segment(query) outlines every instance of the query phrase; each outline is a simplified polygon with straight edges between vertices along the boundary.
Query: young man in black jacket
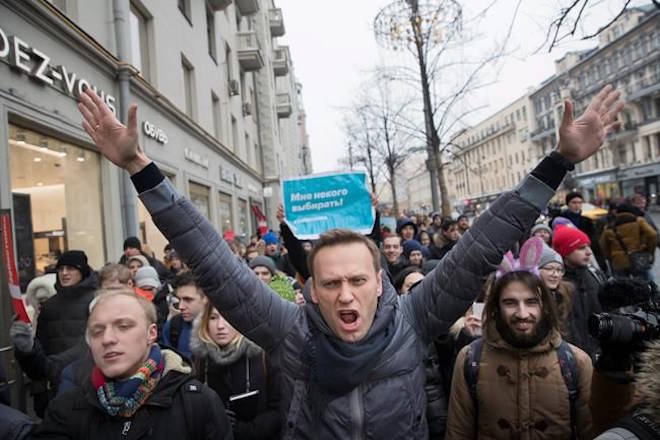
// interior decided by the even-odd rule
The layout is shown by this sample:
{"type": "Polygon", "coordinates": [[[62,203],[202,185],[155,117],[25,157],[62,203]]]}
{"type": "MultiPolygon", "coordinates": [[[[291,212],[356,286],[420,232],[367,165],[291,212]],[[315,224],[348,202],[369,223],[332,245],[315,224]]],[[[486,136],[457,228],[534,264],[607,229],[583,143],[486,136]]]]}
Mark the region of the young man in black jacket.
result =
{"type": "Polygon", "coordinates": [[[169,438],[198,440],[205,439],[231,439],[232,432],[221,401],[216,394],[194,378],[190,363],[175,351],[161,348],[157,343],[156,311],[152,303],[128,290],[119,290],[101,294],[92,302],[85,337],[92,354],[94,365],[82,387],[72,389],[53,400],[46,413],[44,421],[34,433],[33,438],[101,439],[130,438],[160,439],[169,438]]]}

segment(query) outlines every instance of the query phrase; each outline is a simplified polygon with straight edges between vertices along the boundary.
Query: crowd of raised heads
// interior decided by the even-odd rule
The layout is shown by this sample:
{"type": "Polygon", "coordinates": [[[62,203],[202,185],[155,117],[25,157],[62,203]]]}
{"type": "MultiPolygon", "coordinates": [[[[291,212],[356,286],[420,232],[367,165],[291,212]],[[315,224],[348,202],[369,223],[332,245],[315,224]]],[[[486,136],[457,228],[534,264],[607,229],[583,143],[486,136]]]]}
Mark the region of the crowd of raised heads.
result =
{"type": "Polygon", "coordinates": [[[138,145],[136,106],[131,107],[124,126],[91,89],[82,94],[79,106],[84,128],[107,159],[129,172],[138,195],[169,243],[160,262],[136,236],[125,239],[121,260],[93,270],[83,249],[62,252],[51,271],[31,281],[26,296],[32,324],[16,319],[9,328],[15,357],[28,386],[30,416],[10,407],[4,388],[0,394],[0,438],[71,439],[108,438],[255,439],[413,438],[418,439],[660,439],[660,342],[660,308],[652,271],[658,236],[642,193],[613,206],[598,219],[583,210],[583,195],[572,191],[559,201],[556,192],[567,172],[599,150],[607,134],[619,126],[620,94],[608,85],[595,95],[582,116],[574,119],[572,103],[567,99],[557,149],[546,156],[515,189],[504,193],[477,217],[408,214],[397,218],[393,230],[381,224],[379,211],[369,235],[338,229],[323,232],[315,242],[297,239],[279,206],[276,226],[249,237],[218,231],[176,190],[138,145]]]}

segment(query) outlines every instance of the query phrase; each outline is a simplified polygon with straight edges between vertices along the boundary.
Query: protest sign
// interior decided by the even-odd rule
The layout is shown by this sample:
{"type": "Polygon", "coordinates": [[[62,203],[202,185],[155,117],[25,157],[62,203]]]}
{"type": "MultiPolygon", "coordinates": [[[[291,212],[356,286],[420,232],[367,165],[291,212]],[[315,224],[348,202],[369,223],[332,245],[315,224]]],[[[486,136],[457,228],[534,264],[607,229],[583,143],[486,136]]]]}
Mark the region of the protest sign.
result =
{"type": "Polygon", "coordinates": [[[0,238],[2,246],[2,256],[7,275],[10,296],[12,301],[12,305],[19,320],[29,323],[30,322],[20,290],[18,274],[15,261],[14,252],[12,231],[11,214],[10,210],[2,210],[0,213],[0,238]]]}
{"type": "Polygon", "coordinates": [[[316,239],[322,233],[330,229],[337,228],[349,229],[364,234],[370,233],[374,223],[374,210],[371,204],[370,193],[366,185],[366,174],[362,172],[342,172],[337,173],[307,176],[282,180],[282,199],[286,221],[295,236],[299,239],[316,239]]]}

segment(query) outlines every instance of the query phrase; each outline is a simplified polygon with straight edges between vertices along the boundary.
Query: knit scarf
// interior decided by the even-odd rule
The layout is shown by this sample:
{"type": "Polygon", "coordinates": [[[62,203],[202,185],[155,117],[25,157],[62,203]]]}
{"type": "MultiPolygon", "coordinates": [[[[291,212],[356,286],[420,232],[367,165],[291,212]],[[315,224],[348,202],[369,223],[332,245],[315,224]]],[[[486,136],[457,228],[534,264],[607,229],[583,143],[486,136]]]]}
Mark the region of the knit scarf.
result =
{"type": "Polygon", "coordinates": [[[110,416],[132,417],[135,413],[147,400],[154,390],[162,373],[164,366],[161,351],[158,345],[154,344],[151,349],[148,358],[133,376],[124,380],[110,380],[105,377],[99,368],[95,366],[92,372],[91,380],[100,403],[110,416]]]}

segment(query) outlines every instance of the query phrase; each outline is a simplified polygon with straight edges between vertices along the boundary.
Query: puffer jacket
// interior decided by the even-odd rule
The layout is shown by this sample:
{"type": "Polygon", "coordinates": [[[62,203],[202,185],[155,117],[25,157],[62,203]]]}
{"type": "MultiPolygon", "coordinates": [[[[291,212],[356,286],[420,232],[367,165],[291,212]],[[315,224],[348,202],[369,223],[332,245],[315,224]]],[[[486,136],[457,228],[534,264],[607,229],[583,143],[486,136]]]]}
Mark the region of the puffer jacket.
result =
{"type": "Polygon", "coordinates": [[[106,439],[158,439],[225,440],[233,437],[222,403],[216,393],[196,380],[192,374],[190,364],[178,354],[170,350],[162,350],[166,365],[163,374],[152,394],[147,401],[131,418],[111,417],[100,404],[91,380],[86,380],[82,388],[74,388],[53,400],[49,406],[42,424],[33,433],[33,439],[101,440],[106,439]],[[190,409],[186,410],[186,398],[190,409]]]}
{"type": "Polygon", "coordinates": [[[94,296],[94,292],[98,289],[98,277],[95,271],[75,285],[70,287],[62,287],[58,282],[54,285],[58,293],[46,301],[43,305],[38,319],[36,337],[47,355],[63,352],[77,344],[83,337],[85,332],[89,305],[94,296]]]}
{"type": "MultiPolygon", "coordinates": [[[[468,347],[463,348],[457,358],[452,383],[446,439],[518,439],[522,440],[543,439],[571,439],[570,405],[568,391],[559,366],[556,349],[562,341],[559,332],[555,329],[540,343],[528,350],[516,349],[502,339],[492,320],[484,329],[484,342],[476,388],[478,408],[475,407],[465,379],[464,366],[468,347]]],[[[593,370],[589,356],[577,347],[571,346],[577,362],[579,397],[575,404],[580,439],[592,439],[592,422],[589,407],[592,374],[593,370]]]]}
{"type": "MultiPolygon", "coordinates": [[[[309,304],[304,308],[282,299],[258,279],[246,266],[234,257],[230,249],[213,227],[190,202],[178,195],[170,183],[158,171],[159,177],[147,179],[144,174],[133,176],[134,184],[142,188],[140,198],[151,214],[156,225],[191,268],[200,286],[213,304],[236,329],[266,350],[281,368],[283,377],[282,394],[286,416],[283,426],[283,439],[308,438],[320,439],[353,438],[375,439],[380,438],[427,438],[424,357],[426,348],[433,338],[445,332],[469,307],[488,274],[496,269],[503,255],[532,225],[553,194],[554,190],[534,176],[528,176],[516,190],[503,194],[476,222],[450,253],[418,286],[415,294],[399,297],[387,278],[383,277],[383,291],[378,304],[373,326],[377,325],[385,309],[392,310],[393,335],[366,380],[347,394],[329,401],[320,419],[314,419],[307,395],[311,379],[309,354],[304,349],[311,338],[311,331],[332,332],[322,320],[312,318],[320,315],[317,305],[309,304]]],[[[158,172],[155,166],[143,173],[158,172]]]]}
{"type": "Polygon", "coordinates": [[[615,229],[629,252],[642,251],[648,252],[652,255],[654,254],[657,237],[657,232],[645,221],[643,217],[636,217],[633,213],[623,212],[616,214],[614,224],[606,226],[600,238],[600,247],[603,254],[610,262],[612,270],[619,272],[626,271],[631,269],[631,265],[628,255],[617,238],[615,229]]]}

